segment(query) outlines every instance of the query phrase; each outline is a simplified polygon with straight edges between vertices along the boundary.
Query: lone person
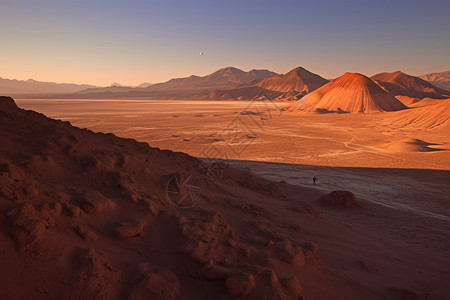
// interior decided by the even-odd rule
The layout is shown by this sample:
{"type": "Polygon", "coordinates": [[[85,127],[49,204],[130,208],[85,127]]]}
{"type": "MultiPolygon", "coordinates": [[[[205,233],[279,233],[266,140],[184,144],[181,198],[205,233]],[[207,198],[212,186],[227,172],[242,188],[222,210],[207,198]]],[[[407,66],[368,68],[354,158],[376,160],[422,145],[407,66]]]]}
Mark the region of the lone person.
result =
{"type": "Polygon", "coordinates": [[[313,185],[316,185],[316,175],[314,175],[312,179],[313,179],[313,185]]]}

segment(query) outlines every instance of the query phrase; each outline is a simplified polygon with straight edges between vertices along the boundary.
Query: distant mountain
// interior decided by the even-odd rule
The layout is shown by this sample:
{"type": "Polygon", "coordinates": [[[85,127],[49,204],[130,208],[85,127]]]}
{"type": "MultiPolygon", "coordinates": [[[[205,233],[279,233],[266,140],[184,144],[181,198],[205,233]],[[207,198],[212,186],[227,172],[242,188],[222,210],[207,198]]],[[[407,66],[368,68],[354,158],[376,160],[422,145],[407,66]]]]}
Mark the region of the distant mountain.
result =
{"type": "Polygon", "coordinates": [[[392,95],[385,91],[369,78],[361,74],[355,73],[347,73],[307,95],[304,99],[293,103],[287,106],[285,110],[294,111],[333,112],[364,112],[395,111],[407,108],[392,95]]]}
{"type": "Polygon", "coordinates": [[[140,84],[136,87],[141,88],[146,88],[154,84],[152,83],[145,82],[140,84]]]}
{"type": "Polygon", "coordinates": [[[256,80],[260,80],[277,74],[268,70],[252,70],[248,72],[245,72],[239,69],[232,67],[228,67],[219,70],[209,75],[201,77],[193,75],[189,77],[172,79],[166,82],[155,84],[147,88],[149,91],[175,89],[179,90],[188,89],[201,89],[224,88],[232,88],[256,80]]]}
{"type": "Polygon", "coordinates": [[[432,73],[424,75],[418,76],[418,77],[431,83],[435,86],[446,90],[450,91],[450,70],[448,71],[437,73],[432,73]]]}
{"type": "Polygon", "coordinates": [[[132,86],[125,85],[118,83],[114,82],[116,83],[112,83],[109,87],[120,87],[131,88],[132,86]]]}
{"type": "Polygon", "coordinates": [[[93,87],[82,90],[75,93],[73,94],[86,94],[105,93],[113,93],[111,94],[118,93],[128,92],[136,89],[133,87],[117,85],[113,84],[113,85],[105,87],[93,87]]]}
{"type": "Polygon", "coordinates": [[[0,78],[0,95],[11,95],[28,94],[35,93],[33,94],[43,93],[47,94],[54,93],[70,93],[77,92],[84,89],[96,87],[92,85],[60,83],[46,82],[36,81],[31,79],[27,80],[23,80],[7,79],[0,78]]]}
{"type": "Polygon", "coordinates": [[[268,90],[282,92],[282,93],[295,92],[305,92],[305,94],[311,92],[324,85],[329,81],[316,74],[312,73],[302,67],[298,67],[283,75],[275,75],[271,77],[265,79],[256,84],[258,86],[268,90]]]}
{"type": "MultiPolygon", "coordinates": [[[[221,99],[232,99],[236,98],[245,99],[252,99],[255,97],[261,97],[261,93],[266,89],[258,88],[247,88],[252,85],[266,78],[277,74],[267,70],[253,70],[246,72],[233,67],[227,67],[203,77],[193,75],[188,77],[172,79],[166,82],[154,84],[142,84],[137,87],[131,87],[115,86],[90,88],[74,93],[68,93],[52,96],[54,98],[71,98],[84,97],[105,99],[106,98],[130,98],[165,99],[211,99],[216,100],[221,99]],[[236,91],[228,91],[236,88],[236,91]],[[242,91],[243,95],[237,95],[242,91]],[[243,89],[240,87],[247,87],[243,89]]],[[[280,94],[268,93],[273,97],[277,96],[280,94]]]]}
{"type": "Polygon", "coordinates": [[[437,87],[426,81],[420,78],[406,74],[399,71],[389,73],[382,73],[372,76],[371,79],[375,81],[378,85],[390,93],[395,96],[407,96],[413,98],[417,98],[422,99],[427,97],[439,99],[446,98],[450,97],[450,92],[437,87]]]}

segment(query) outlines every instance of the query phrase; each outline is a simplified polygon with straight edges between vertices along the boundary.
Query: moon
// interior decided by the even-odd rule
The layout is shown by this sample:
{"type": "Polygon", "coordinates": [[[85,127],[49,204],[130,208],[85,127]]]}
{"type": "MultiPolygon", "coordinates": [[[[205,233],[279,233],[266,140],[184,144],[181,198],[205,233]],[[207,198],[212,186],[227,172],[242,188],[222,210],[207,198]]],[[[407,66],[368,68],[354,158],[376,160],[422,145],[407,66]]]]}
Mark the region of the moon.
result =
{"type": "Polygon", "coordinates": [[[203,52],[201,50],[200,53],[201,57],[203,54],[203,52]]]}

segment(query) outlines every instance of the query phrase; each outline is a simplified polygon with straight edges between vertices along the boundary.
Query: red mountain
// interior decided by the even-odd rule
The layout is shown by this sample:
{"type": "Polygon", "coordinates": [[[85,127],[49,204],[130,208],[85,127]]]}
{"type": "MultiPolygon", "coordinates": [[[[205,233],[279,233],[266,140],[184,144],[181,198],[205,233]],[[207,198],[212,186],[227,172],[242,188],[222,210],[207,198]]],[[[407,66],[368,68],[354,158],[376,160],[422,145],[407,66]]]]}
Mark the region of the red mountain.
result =
{"type": "Polygon", "coordinates": [[[450,92],[439,88],[424,80],[420,78],[406,74],[399,71],[389,73],[382,73],[372,76],[371,79],[375,81],[382,88],[390,93],[395,96],[407,96],[413,98],[417,98],[422,99],[427,97],[439,99],[447,98],[450,96],[450,92]]]}
{"type": "Polygon", "coordinates": [[[302,67],[298,67],[283,75],[276,75],[265,79],[256,84],[258,86],[268,90],[276,91],[285,93],[293,91],[296,92],[303,92],[308,93],[328,83],[329,81],[316,74],[312,73],[302,67]]]}
{"type": "Polygon", "coordinates": [[[311,111],[346,112],[364,112],[391,111],[400,110],[407,107],[390,94],[386,92],[370,79],[362,74],[354,73],[347,73],[342,76],[332,81],[304,97],[304,99],[288,105],[286,109],[291,111],[302,110],[311,111]]]}

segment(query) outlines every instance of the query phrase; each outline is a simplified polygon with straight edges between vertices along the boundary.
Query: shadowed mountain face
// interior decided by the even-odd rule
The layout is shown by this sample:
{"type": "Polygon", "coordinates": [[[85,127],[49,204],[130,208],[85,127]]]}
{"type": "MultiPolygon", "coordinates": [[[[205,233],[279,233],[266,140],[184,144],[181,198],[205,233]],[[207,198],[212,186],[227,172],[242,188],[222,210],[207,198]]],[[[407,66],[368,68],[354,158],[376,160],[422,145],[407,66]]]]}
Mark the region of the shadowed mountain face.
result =
{"type": "Polygon", "coordinates": [[[44,82],[36,81],[31,79],[23,81],[21,80],[16,80],[6,79],[0,78],[0,94],[16,94],[39,93],[71,93],[79,91],[84,89],[96,87],[92,85],[84,85],[62,83],[44,82]]]}
{"type": "Polygon", "coordinates": [[[146,89],[149,90],[178,89],[194,89],[217,88],[229,88],[244,84],[256,80],[260,80],[277,74],[267,70],[252,70],[248,72],[245,72],[239,69],[232,67],[228,67],[219,70],[207,76],[201,77],[193,75],[185,78],[175,78],[163,83],[154,84],[146,89]]]}
{"type": "Polygon", "coordinates": [[[418,77],[431,83],[435,86],[444,89],[448,91],[450,91],[450,70],[448,71],[436,73],[432,73],[424,75],[418,76],[418,77]]]}
{"type": "Polygon", "coordinates": [[[439,88],[424,80],[418,77],[416,77],[397,71],[398,72],[386,73],[382,73],[372,76],[371,79],[375,81],[382,88],[390,93],[395,96],[405,96],[422,99],[427,97],[441,99],[450,97],[450,92],[439,88]]]}
{"type": "Polygon", "coordinates": [[[303,92],[308,93],[328,83],[329,81],[316,74],[312,73],[305,69],[301,67],[297,67],[284,75],[277,75],[267,78],[256,84],[258,86],[268,90],[282,92],[284,93],[293,91],[296,92],[303,92]]]}
{"type": "Polygon", "coordinates": [[[286,107],[287,110],[294,111],[300,110],[322,112],[365,112],[388,111],[394,111],[406,108],[407,107],[390,94],[386,92],[370,79],[362,74],[352,73],[347,73],[342,76],[330,82],[322,87],[307,95],[305,100],[298,101],[286,107]]]}

